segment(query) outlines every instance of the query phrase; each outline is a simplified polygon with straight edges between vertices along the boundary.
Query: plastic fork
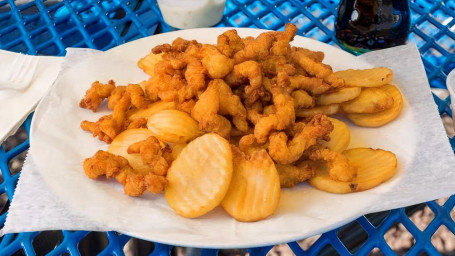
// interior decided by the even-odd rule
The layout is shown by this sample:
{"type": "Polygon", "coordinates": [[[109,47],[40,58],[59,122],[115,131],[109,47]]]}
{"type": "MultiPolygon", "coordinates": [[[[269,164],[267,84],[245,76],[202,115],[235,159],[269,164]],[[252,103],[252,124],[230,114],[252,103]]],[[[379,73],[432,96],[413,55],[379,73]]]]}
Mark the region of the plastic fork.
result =
{"type": "Polygon", "coordinates": [[[30,55],[18,54],[11,65],[9,71],[8,69],[0,72],[0,90],[4,89],[17,90],[22,90],[27,88],[31,83],[33,79],[39,63],[39,58],[30,55]]]}

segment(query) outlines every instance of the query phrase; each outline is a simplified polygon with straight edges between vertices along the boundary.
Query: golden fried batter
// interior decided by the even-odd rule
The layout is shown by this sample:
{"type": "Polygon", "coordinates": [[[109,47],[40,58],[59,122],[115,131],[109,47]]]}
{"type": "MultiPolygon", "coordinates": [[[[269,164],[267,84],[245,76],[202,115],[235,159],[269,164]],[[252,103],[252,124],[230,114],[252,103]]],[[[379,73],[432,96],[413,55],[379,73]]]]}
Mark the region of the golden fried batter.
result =
{"type": "Polygon", "coordinates": [[[204,45],[201,50],[202,56],[202,63],[204,67],[207,71],[210,78],[215,79],[219,78],[223,78],[230,73],[234,66],[234,61],[221,53],[218,50],[215,46],[209,45],[204,45]]]}
{"type": "Polygon", "coordinates": [[[108,108],[112,110],[113,110],[115,106],[120,100],[123,96],[126,90],[126,86],[117,86],[111,93],[108,98],[108,108]]]}
{"type": "Polygon", "coordinates": [[[307,72],[311,75],[321,79],[328,84],[335,88],[344,87],[344,80],[336,76],[331,69],[331,68],[324,64],[317,62],[313,59],[309,57],[301,51],[292,51],[291,55],[294,61],[307,72]]]}
{"type": "Polygon", "coordinates": [[[269,55],[270,48],[275,40],[274,36],[272,31],[268,33],[263,33],[259,35],[256,39],[249,39],[243,40],[245,47],[241,50],[235,53],[233,57],[236,64],[250,60],[261,60],[269,55]]]}
{"type": "Polygon", "coordinates": [[[260,62],[264,75],[269,76],[267,77],[272,77],[278,74],[278,72],[284,72],[291,76],[295,74],[296,72],[296,68],[290,63],[288,63],[287,58],[284,56],[269,55],[269,56],[260,62]]]}
{"type": "Polygon", "coordinates": [[[98,150],[95,155],[91,157],[84,160],[83,166],[85,173],[88,177],[92,179],[96,179],[101,176],[105,176],[109,178],[121,171],[126,169],[126,168],[130,167],[127,159],[121,156],[119,156],[106,152],[107,151],[98,150]]]}
{"type": "Polygon", "coordinates": [[[323,81],[323,79],[314,77],[309,77],[301,75],[296,75],[291,77],[290,78],[290,86],[295,89],[300,89],[304,90],[312,95],[317,95],[322,94],[332,89],[332,87],[328,84],[323,81]]]}
{"type": "Polygon", "coordinates": [[[252,123],[255,125],[256,125],[263,116],[262,114],[263,108],[262,104],[260,102],[256,102],[250,106],[246,108],[247,110],[247,119],[252,123]]]}
{"type": "Polygon", "coordinates": [[[131,84],[127,86],[117,86],[112,92],[108,99],[108,105],[109,109],[114,110],[117,104],[122,98],[125,94],[125,93],[129,94],[132,106],[133,106],[140,109],[141,108],[145,108],[148,106],[150,102],[145,98],[145,94],[143,89],[142,88],[139,84],[131,84]]]}
{"type": "Polygon", "coordinates": [[[291,164],[276,164],[276,167],[279,174],[281,187],[293,187],[299,183],[303,182],[311,178],[315,175],[316,169],[315,163],[311,161],[303,161],[297,165],[291,164]]]}
{"type": "Polygon", "coordinates": [[[167,183],[166,177],[162,176],[156,175],[152,173],[144,174],[137,172],[131,168],[126,168],[125,170],[118,173],[115,178],[118,182],[124,186],[124,191],[126,195],[135,197],[140,196],[147,191],[157,194],[163,191],[167,183]]]}
{"type": "Polygon", "coordinates": [[[175,108],[178,110],[185,112],[189,114],[191,114],[191,112],[194,107],[196,103],[197,102],[193,99],[189,100],[188,100],[181,103],[176,102],[175,108]]]}
{"type": "Polygon", "coordinates": [[[155,175],[165,176],[169,167],[169,163],[168,163],[163,155],[164,153],[164,149],[159,141],[153,136],[149,136],[146,140],[140,141],[129,146],[127,150],[128,154],[133,154],[137,153],[140,154],[141,158],[144,163],[150,165],[152,173],[157,174],[155,175]]]}
{"type": "Polygon", "coordinates": [[[321,149],[317,149],[311,152],[309,156],[310,160],[322,160],[326,161],[328,169],[329,176],[331,180],[346,181],[350,181],[355,178],[356,174],[356,169],[349,164],[347,157],[340,153],[326,148],[321,149]]]}
{"type": "Polygon", "coordinates": [[[318,51],[312,51],[308,49],[300,47],[294,47],[296,46],[292,47],[291,46],[291,51],[294,52],[299,52],[309,58],[317,62],[321,63],[325,57],[324,52],[318,51]]]}
{"type": "Polygon", "coordinates": [[[238,35],[236,29],[231,29],[233,30],[229,30],[218,36],[217,41],[217,48],[221,53],[230,58],[237,52],[243,49],[245,46],[242,40],[238,35]]]}
{"type": "Polygon", "coordinates": [[[301,90],[297,90],[293,92],[292,91],[291,95],[294,99],[294,105],[295,109],[307,108],[311,108],[315,106],[315,99],[306,92],[307,91],[301,90]]]}
{"type": "Polygon", "coordinates": [[[270,133],[276,130],[284,130],[295,122],[295,115],[293,98],[287,94],[282,92],[278,90],[272,90],[273,96],[273,101],[276,113],[260,118],[256,124],[254,130],[254,135],[258,143],[264,143],[267,139],[270,133]]]}
{"type": "Polygon", "coordinates": [[[219,90],[212,80],[205,92],[200,95],[199,99],[192,110],[191,115],[198,123],[200,131],[213,132],[225,138],[229,138],[231,129],[231,124],[229,120],[222,116],[218,114],[220,106],[219,90]]]}
{"type": "Polygon", "coordinates": [[[242,103],[240,98],[232,92],[231,88],[221,79],[216,79],[211,82],[213,86],[218,87],[219,107],[219,113],[222,115],[228,115],[232,116],[232,121],[236,128],[241,131],[246,132],[248,129],[248,124],[246,120],[247,116],[246,110],[242,103]]]}
{"type": "Polygon", "coordinates": [[[206,77],[207,69],[203,67],[202,62],[196,59],[192,59],[186,66],[186,70],[184,74],[187,84],[183,93],[180,93],[181,96],[179,100],[181,102],[185,100],[191,99],[196,96],[198,92],[206,87],[206,77]]]}
{"type": "Polygon", "coordinates": [[[145,118],[138,118],[131,120],[127,120],[125,123],[126,127],[127,126],[124,130],[128,129],[145,128],[146,128],[147,123],[147,119],[145,118]]]}
{"type": "MultiPolygon", "coordinates": [[[[87,120],[82,121],[80,126],[83,130],[88,131],[92,133],[94,137],[98,137],[101,141],[105,141],[107,143],[111,143],[114,138],[124,130],[128,127],[129,122],[126,113],[131,107],[131,98],[129,93],[123,93],[122,97],[116,102],[114,109],[113,114],[101,117],[98,121],[94,122],[86,121],[87,120]]],[[[133,124],[137,125],[138,123],[133,124]]]]}
{"type": "Polygon", "coordinates": [[[227,83],[231,86],[236,86],[243,85],[248,83],[250,84],[244,88],[246,98],[252,98],[248,101],[254,102],[263,94],[261,90],[262,84],[262,72],[261,67],[259,63],[255,61],[245,61],[234,66],[232,71],[225,79],[227,83]]]}
{"type": "Polygon", "coordinates": [[[277,32],[276,35],[276,40],[273,44],[270,50],[271,54],[279,56],[289,55],[290,47],[289,42],[293,40],[295,35],[297,32],[297,28],[294,24],[289,23],[285,25],[285,30],[281,32],[277,32]]]}
{"type": "Polygon", "coordinates": [[[101,130],[101,123],[108,122],[112,119],[112,115],[108,115],[101,117],[98,121],[94,122],[92,122],[85,120],[81,122],[80,127],[85,131],[92,133],[93,137],[98,137],[99,140],[105,142],[109,144],[112,142],[113,138],[112,138],[106,134],[101,130]]]}
{"type": "Polygon", "coordinates": [[[268,145],[268,143],[258,144],[254,136],[254,134],[249,134],[242,137],[239,142],[239,149],[243,152],[248,155],[252,155],[255,152],[263,149],[267,149],[268,145]]]}
{"type": "Polygon", "coordinates": [[[126,112],[131,106],[131,99],[128,93],[123,95],[123,96],[115,106],[113,112],[111,119],[107,119],[100,123],[100,128],[102,132],[103,132],[113,140],[114,138],[124,130],[126,120],[127,120],[126,112]]]}
{"type": "Polygon", "coordinates": [[[87,90],[84,98],[80,101],[79,106],[82,108],[90,109],[94,112],[98,112],[97,111],[102,101],[109,96],[114,89],[115,85],[114,81],[110,80],[107,84],[103,84],[98,81],[96,81],[92,84],[91,88],[87,90]]]}
{"type": "Polygon", "coordinates": [[[317,142],[317,139],[327,139],[333,129],[333,126],[329,119],[324,115],[319,114],[314,116],[313,116],[309,123],[304,126],[301,132],[297,134],[288,142],[288,137],[285,132],[272,133],[269,138],[269,146],[268,148],[270,156],[278,163],[283,164],[288,164],[297,161],[302,155],[304,151],[317,142]]]}
{"type": "Polygon", "coordinates": [[[164,176],[156,175],[152,173],[150,173],[144,176],[144,180],[146,188],[146,190],[152,193],[157,194],[163,191],[165,187],[167,184],[167,180],[164,176]]]}
{"type": "Polygon", "coordinates": [[[151,103],[145,98],[145,94],[144,91],[139,84],[131,84],[126,87],[126,93],[128,93],[131,99],[131,105],[135,107],[140,109],[143,108],[147,108],[147,106],[151,103]]]}
{"type": "Polygon", "coordinates": [[[184,79],[184,75],[183,70],[179,69],[175,69],[169,61],[164,59],[156,64],[154,71],[154,75],[146,82],[145,87],[146,93],[151,101],[156,101],[158,98],[164,101],[174,101],[175,99],[179,99],[178,94],[179,90],[184,87],[186,83],[184,79]]]}

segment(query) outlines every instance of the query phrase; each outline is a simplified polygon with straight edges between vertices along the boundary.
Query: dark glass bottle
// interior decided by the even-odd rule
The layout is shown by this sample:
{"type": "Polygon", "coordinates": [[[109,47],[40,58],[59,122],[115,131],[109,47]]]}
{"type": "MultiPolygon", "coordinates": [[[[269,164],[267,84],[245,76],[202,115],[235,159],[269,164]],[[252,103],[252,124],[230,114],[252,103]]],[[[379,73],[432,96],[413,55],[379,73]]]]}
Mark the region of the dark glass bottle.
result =
{"type": "Polygon", "coordinates": [[[361,53],[376,49],[381,49],[395,46],[405,44],[410,26],[410,12],[407,0],[341,0],[338,9],[338,15],[335,26],[336,30],[336,36],[340,44],[348,50],[361,53]]]}

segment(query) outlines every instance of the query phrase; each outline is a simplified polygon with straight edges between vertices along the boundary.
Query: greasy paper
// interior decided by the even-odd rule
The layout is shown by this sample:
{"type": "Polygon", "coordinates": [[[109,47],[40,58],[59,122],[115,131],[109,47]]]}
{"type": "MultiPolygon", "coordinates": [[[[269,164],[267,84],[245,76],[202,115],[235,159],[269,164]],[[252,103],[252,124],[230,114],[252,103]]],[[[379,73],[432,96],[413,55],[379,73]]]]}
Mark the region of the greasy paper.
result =
{"type": "MultiPolygon", "coordinates": [[[[283,189],[278,210],[271,218],[253,223],[240,223],[230,217],[219,207],[200,218],[186,219],[179,216],[170,208],[162,195],[146,195],[136,199],[124,195],[122,186],[112,181],[88,179],[82,169],[82,161],[107,146],[79,128],[81,120],[95,120],[108,112],[106,108],[96,113],[78,107],[78,103],[92,82],[97,80],[105,82],[113,78],[118,84],[137,83],[148,78],[136,65],[137,61],[149,52],[154,45],[170,42],[178,36],[187,39],[195,39],[205,43],[216,43],[216,37],[224,28],[177,31],[143,39],[70,63],[60,74],[52,90],[39,105],[33,120],[31,135],[31,153],[18,185],[17,193],[30,193],[36,183],[42,181],[37,188],[47,191],[47,195],[35,190],[36,196],[27,198],[16,196],[20,203],[13,199],[3,233],[11,232],[56,229],[115,230],[141,238],[163,243],[197,247],[249,247],[297,240],[335,228],[364,214],[415,204],[450,195],[455,193],[455,159],[433,100],[420,55],[415,45],[408,45],[369,53],[356,57],[330,46],[308,39],[297,37],[292,44],[326,52],[325,63],[329,64],[336,70],[351,68],[368,68],[376,66],[385,66],[394,70],[394,80],[405,97],[403,111],[397,119],[381,128],[364,128],[355,126],[345,119],[351,130],[351,147],[365,147],[380,148],[394,152],[398,159],[398,172],[391,180],[373,189],[363,192],[344,195],[332,194],[316,190],[305,184],[289,189],[283,189]],[[47,205],[41,195],[48,196],[59,202],[57,206],[60,212],[64,209],[86,222],[69,227],[74,221],[66,216],[55,216],[49,221],[43,215],[56,206],[47,205]],[[39,209],[38,206],[46,210],[33,212],[33,216],[41,221],[25,225],[12,221],[31,214],[26,208],[39,209]],[[41,178],[31,182],[25,172],[33,172],[41,178]]],[[[262,31],[250,29],[238,29],[241,36],[256,36],[262,31]]]]}

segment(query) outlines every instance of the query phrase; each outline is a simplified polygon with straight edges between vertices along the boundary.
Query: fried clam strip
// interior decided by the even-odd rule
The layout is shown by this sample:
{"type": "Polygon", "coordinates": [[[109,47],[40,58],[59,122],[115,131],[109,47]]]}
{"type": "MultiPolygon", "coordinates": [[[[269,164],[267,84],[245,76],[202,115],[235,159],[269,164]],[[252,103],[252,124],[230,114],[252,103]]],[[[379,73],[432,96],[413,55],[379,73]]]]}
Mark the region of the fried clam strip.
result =
{"type": "Polygon", "coordinates": [[[100,105],[103,100],[111,95],[111,93],[115,88],[115,82],[111,80],[106,84],[103,84],[96,80],[86,92],[84,98],[80,101],[79,105],[81,108],[85,108],[91,110],[96,113],[100,105]]]}
{"type": "Polygon", "coordinates": [[[83,130],[88,131],[92,133],[94,137],[97,137],[101,140],[107,143],[111,143],[114,138],[121,132],[126,128],[127,119],[126,112],[131,106],[131,98],[129,93],[125,93],[116,105],[115,104],[114,110],[112,115],[108,115],[101,117],[97,122],[91,122],[86,120],[82,121],[80,125],[83,130]]]}
{"type": "Polygon", "coordinates": [[[118,182],[124,185],[124,193],[129,196],[140,196],[146,191],[156,194],[161,193],[164,189],[167,184],[167,179],[163,176],[158,175],[151,173],[145,174],[138,173],[132,169],[121,172],[115,177],[118,182]]]}
{"type": "Polygon", "coordinates": [[[107,99],[108,101],[108,108],[112,110],[114,109],[117,104],[123,96],[126,90],[126,86],[116,86],[107,99]]]}
{"type": "Polygon", "coordinates": [[[324,115],[319,114],[312,117],[310,121],[303,128],[299,133],[295,134],[293,138],[288,142],[288,137],[285,132],[272,133],[269,138],[269,145],[268,150],[271,157],[279,164],[288,164],[297,161],[302,155],[304,151],[317,142],[317,139],[327,139],[333,129],[333,126],[329,119],[324,115]]]}
{"type": "Polygon", "coordinates": [[[147,119],[145,118],[136,118],[136,119],[129,120],[131,119],[126,120],[124,128],[125,127],[126,127],[125,130],[128,129],[146,128],[147,123],[147,119]]]}
{"type": "Polygon", "coordinates": [[[194,106],[191,112],[191,116],[198,122],[199,129],[202,131],[215,133],[225,138],[229,138],[231,130],[231,124],[229,120],[222,116],[217,114],[220,108],[220,102],[219,91],[218,86],[214,85],[214,79],[209,85],[205,91],[199,96],[199,99],[194,106]]]}
{"type": "Polygon", "coordinates": [[[185,86],[184,75],[182,69],[177,69],[171,65],[168,60],[163,59],[156,64],[153,72],[153,76],[145,83],[145,90],[148,97],[150,99],[153,101],[160,99],[164,101],[173,101],[178,98],[178,91],[185,86]]]}
{"type": "Polygon", "coordinates": [[[279,130],[283,130],[294,123],[295,119],[294,102],[292,97],[278,88],[272,88],[273,99],[273,103],[276,113],[261,117],[256,124],[254,130],[254,135],[258,143],[265,143],[269,135],[272,131],[279,130]]]}
{"type": "Polygon", "coordinates": [[[156,175],[152,173],[144,175],[137,172],[130,166],[126,158],[109,153],[105,151],[99,150],[91,157],[84,160],[83,166],[85,174],[92,179],[96,179],[102,176],[108,178],[115,177],[116,180],[123,185],[125,194],[132,196],[141,196],[146,190],[154,193],[158,193],[162,191],[167,183],[166,177],[156,175]]]}
{"type": "Polygon", "coordinates": [[[289,54],[290,50],[291,49],[289,44],[294,38],[297,32],[297,27],[291,23],[287,23],[285,26],[285,30],[282,32],[276,32],[275,35],[276,40],[273,44],[270,50],[270,53],[274,55],[280,56],[284,56],[289,54]]]}
{"type": "MultiPolygon", "coordinates": [[[[208,72],[201,61],[201,45],[195,41],[187,41],[180,38],[175,40],[172,46],[166,44],[157,46],[151,50],[153,54],[164,53],[161,61],[155,64],[152,77],[145,83],[146,94],[152,101],[156,101],[158,98],[164,101],[176,101],[180,103],[193,98],[197,95],[199,91],[205,89],[206,83],[206,77],[208,72]]],[[[228,69],[227,73],[231,71],[228,69]]],[[[219,53],[217,55],[223,55],[219,53]]]]}
{"type": "Polygon", "coordinates": [[[321,149],[316,149],[310,153],[309,158],[312,160],[324,160],[327,164],[327,168],[329,175],[330,179],[340,181],[350,181],[354,179],[356,175],[356,169],[350,165],[348,160],[346,156],[338,152],[329,149],[323,148],[319,148],[321,149]]]}
{"type": "Polygon", "coordinates": [[[253,39],[250,38],[243,41],[245,45],[244,49],[241,50],[235,53],[233,57],[235,64],[241,63],[250,60],[261,60],[269,55],[269,51],[275,39],[273,35],[273,31],[268,33],[264,33],[260,34],[257,38],[253,39]]]}
{"type": "Polygon", "coordinates": [[[189,114],[191,114],[191,112],[194,107],[196,103],[197,102],[193,99],[189,100],[188,100],[181,103],[176,102],[175,107],[175,109],[185,112],[189,114]]]}
{"type": "Polygon", "coordinates": [[[164,44],[156,46],[152,49],[152,53],[155,54],[165,53],[166,55],[162,56],[166,58],[171,55],[173,55],[186,51],[193,46],[200,47],[201,44],[199,43],[195,40],[186,40],[179,37],[172,42],[172,45],[168,44],[164,44]]]}
{"type": "Polygon", "coordinates": [[[202,56],[202,64],[206,70],[207,68],[208,76],[213,79],[223,78],[231,72],[234,66],[234,61],[223,54],[213,45],[203,45],[201,50],[202,56]]]}
{"type": "Polygon", "coordinates": [[[230,30],[229,30],[218,36],[217,41],[217,48],[221,53],[230,58],[237,52],[243,49],[245,46],[242,40],[237,33],[238,32],[234,29],[230,30]]]}
{"type": "Polygon", "coordinates": [[[324,93],[327,92],[332,89],[332,86],[324,82],[323,79],[315,77],[310,77],[302,75],[296,75],[290,77],[290,87],[294,88],[295,89],[301,89],[307,92],[312,95],[319,95],[324,93]]]}
{"type": "Polygon", "coordinates": [[[315,175],[316,171],[316,167],[314,162],[310,161],[303,161],[296,165],[290,164],[275,164],[280,178],[280,183],[281,187],[293,187],[299,183],[303,182],[311,178],[315,175]]]}
{"type": "Polygon", "coordinates": [[[163,60],[157,63],[154,70],[154,75],[147,81],[145,86],[148,97],[153,101],[157,100],[159,98],[164,101],[173,101],[182,102],[191,99],[197,95],[199,91],[203,90],[206,85],[206,77],[207,71],[199,60],[195,58],[189,58],[181,65],[174,67],[169,60],[163,60]]]}
{"type": "Polygon", "coordinates": [[[170,148],[163,146],[157,138],[152,135],[145,140],[137,142],[129,146],[127,150],[127,154],[140,154],[142,161],[150,166],[151,170],[154,174],[162,176],[166,176],[169,166],[172,161],[172,153],[170,148]]]}
{"type": "Polygon", "coordinates": [[[294,61],[307,72],[311,75],[321,79],[326,83],[330,85],[335,88],[339,88],[344,86],[344,80],[336,76],[333,72],[330,67],[322,63],[318,62],[311,58],[301,51],[292,51],[291,56],[294,61]]]}
{"type": "Polygon", "coordinates": [[[112,90],[110,95],[108,98],[108,107],[113,109],[113,113],[102,117],[97,122],[91,122],[86,120],[82,121],[80,125],[83,130],[91,132],[94,136],[107,143],[111,143],[116,136],[124,130],[134,128],[144,127],[146,124],[146,119],[139,118],[128,120],[127,115],[127,111],[134,107],[138,109],[147,108],[150,102],[145,97],[144,92],[140,85],[135,84],[131,84],[127,86],[119,86],[112,90]]]}
{"type": "Polygon", "coordinates": [[[238,148],[244,153],[248,155],[252,155],[254,152],[259,151],[263,149],[267,149],[268,145],[268,143],[258,144],[254,136],[254,134],[250,134],[243,136],[239,141],[239,146],[238,148]]]}
{"type": "Polygon", "coordinates": [[[291,49],[292,52],[299,52],[310,58],[316,62],[317,62],[321,63],[323,60],[325,56],[324,52],[318,51],[313,51],[305,48],[292,46],[291,49]]]}
{"type": "Polygon", "coordinates": [[[127,86],[118,86],[113,90],[111,94],[108,98],[108,107],[113,110],[119,101],[121,100],[125,93],[128,93],[131,100],[131,104],[138,109],[145,108],[151,103],[146,99],[144,91],[140,85],[138,84],[131,84],[127,86]]]}
{"type": "Polygon", "coordinates": [[[106,151],[98,150],[93,156],[84,160],[83,164],[83,168],[86,176],[92,179],[96,179],[101,176],[105,176],[108,178],[112,177],[117,174],[121,171],[132,169],[128,162],[126,158],[112,154],[106,151]]]}
{"type": "Polygon", "coordinates": [[[239,131],[246,132],[249,128],[246,120],[247,116],[246,110],[242,103],[240,98],[232,92],[231,88],[221,79],[217,79],[212,81],[210,86],[217,87],[218,91],[218,95],[220,104],[219,113],[223,115],[229,115],[232,117],[232,121],[235,126],[239,131]]]}
{"type": "Polygon", "coordinates": [[[265,76],[272,77],[278,74],[278,72],[285,72],[289,75],[295,75],[296,71],[296,68],[291,64],[290,64],[285,56],[269,55],[268,57],[261,61],[260,62],[261,67],[263,72],[265,76]]]}
{"type": "Polygon", "coordinates": [[[245,86],[244,91],[247,103],[253,103],[259,99],[264,93],[262,87],[262,71],[261,66],[258,62],[251,60],[236,64],[232,71],[225,78],[226,83],[233,87],[243,85],[249,83],[249,85],[245,86]]]}
{"type": "Polygon", "coordinates": [[[296,90],[291,93],[291,95],[294,99],[294,106],[296,109],[307,108],[311,108],[315,106],[315,101],[314,97],[310,96],[306,91],[302,90],[296,90]]]}
{"type": "Polygon", "coordinates": [[[80,125],[81,129],[88,132],[92,133],[93,137],[98,137],[99,140],[105,142],[109,144],[114,140],[101,130],[101,127],[106,125],[101,125],[105,123],[107,124],[109,120],[113,119],[112,118],[112,115],[106,115],[102,117],[97,121],[95,122],[86,121],[88,120],[83,120],[80,125]]]}
{"type": "Polygon", "coordinates": [[[263,108],[262,104],[259,102],[255,102],[250,106],[246,108],[247,110],[247,119],[252,123],[255,125],[259,122],[259,121],[264,115],[262,114],[263,108]]]}
{"type": "MultiPolygon", "coordinates": [[[[232,116],[232,121],[238,131],[245,132],[249,129],[246,119],[247,117],[247,112],[240,99],[237,95],[233,94],[229,86],[221,79],[215,79],[210,82],[207,91],[206,89],[207,95],[205,92],[201,95],[199,100],[195,105],[192,112],[192,116],[199,122],[199,128],[202,129],[206,126],[211,127],[217,127],[219,123],[223,123],[223,117],[219,118],[217,114],[224,115],[228,115],[232,116]],[[210,104],[210,115],[203,113],[205,104],[210,104]]],[[[222,132],[220,135],[224,137],[230,135],[224,134],[228,130],[222,132]]],[[[211,128],[207,129],[210,131],[211,128]]],[[[219,130],[218,128],[214,130],[219,130]]]]}

